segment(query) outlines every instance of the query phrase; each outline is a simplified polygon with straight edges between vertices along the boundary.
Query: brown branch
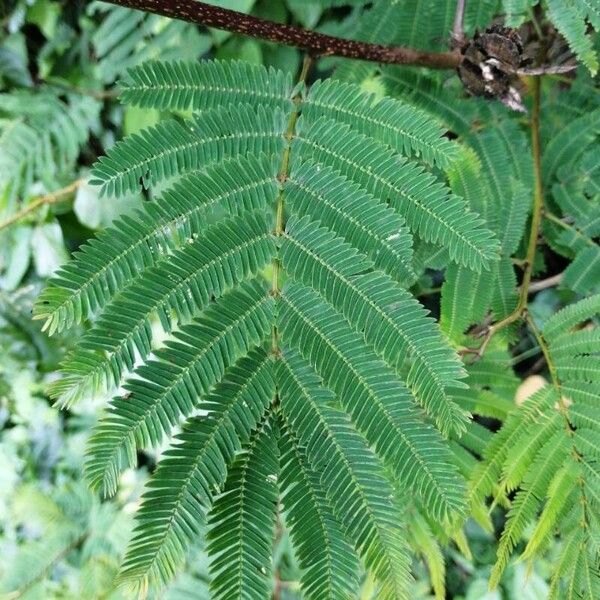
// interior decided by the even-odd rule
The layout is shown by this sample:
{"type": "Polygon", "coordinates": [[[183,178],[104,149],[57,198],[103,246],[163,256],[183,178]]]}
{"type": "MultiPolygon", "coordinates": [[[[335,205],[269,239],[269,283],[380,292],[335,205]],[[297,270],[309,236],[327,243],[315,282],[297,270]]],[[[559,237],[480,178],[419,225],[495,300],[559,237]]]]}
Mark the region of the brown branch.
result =
{"type": "Polygon", "coordinates": [[[192,0],[106,0],[110,3],[181,20],[300,48],[315,56],[337,56],[374,62],[428,67],[434,69],[456,69],[460,61],[460,52],[428,52],[400,46],[387,46],[344,39],[292,26],[282,24],[192,0]]]}
{"type": "Polygon", "coordinates": [[[6,228],[43,206],[55,203],[61,200],[66,196],[73,192],[83,183],[83,179],[75,181],[67,186],[51,193],[39,197],[29,204],[5,220],[0,223],[0,230],[6,228]]]}

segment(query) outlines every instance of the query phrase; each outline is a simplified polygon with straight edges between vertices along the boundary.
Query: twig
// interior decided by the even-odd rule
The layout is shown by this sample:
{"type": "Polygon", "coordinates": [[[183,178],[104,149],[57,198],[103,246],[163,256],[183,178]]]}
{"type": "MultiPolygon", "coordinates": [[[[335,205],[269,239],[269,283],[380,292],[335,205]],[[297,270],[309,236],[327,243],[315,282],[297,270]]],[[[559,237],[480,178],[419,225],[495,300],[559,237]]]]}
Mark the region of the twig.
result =
{"type": "Polygon", "coordinates": [[[572,71],[576,69],[578,65],[574,64],[569,65],[544,65],[539,67],[527,68],[520,68],[515,71],[516,74],[521,75],[537,76],[541,75],[550,74],[558,74],[567,73],[572,71]]]}
{"type": "Polygon", "coordinates": [[[119,91],[116,89],[107,89],[97,90],[86,88],[84,88],[61,81],[56,80],[49,78],[50,79],[40,80],[47,85],[57,87],[60,89],[72,92],[78,94],[88,96],[98,100],[115,99],[119,97],[119,91]]]}
{"type": "Polygon", "coordinates": [[[511,366],[515,367],[514,366],[540,353],[541,351],[540,346],[535,346],[517,355],[513,356],[510,362],[511,366]]]}
{"type": "Polygon", "coordinates": [[[556,366],[550,355],[549,347],[543,335],[540,331],[532,318],[528,314],[527,319],[527,323],[538,343],[545,359],[552,382],[559,395],[559,401],[561,410],[567,411],[567,407],[564,402],[561,391],[561,386],[556,366]]]}
{"type": "Polygon", "coordinates": [[[529,286],[528,293],[531,294],[560,284],[562,280],[563,272],[550,277],[543,280],[532,282],[529,286]]]}
{"type": "Polygon", "coordinates": [[[543,209],[543,198],[541,160],[540,129],[540,115],[541,77],[533,80],[533,107],[531,121],[532,150],[534,166],[534,193],[531,224],[527,253],[523,264],[524,272],[517,305],[513,312],[504,318],[488,327],[485,332],[483,341],[477,350],[471,349],[467,352],[463,348],[463,352],[475,355],[473,361],[478,360],[483,355],[493,336],[499,331],[509,325],[523,318],[527,310],[527,304],[535,256],[541,224],[543,209]]]}
{"type": "Polygon", "coordinates": [[[0,224],[0,230],[1,230],[13,224],[36,210],[42,206],[52,204],[58,202],[73,192],[85,181],[81,179],[75,181],[67,186],[46,195],[41,196],[2,222],[0,224]]]}
{"type": "Polygon", "coordinates": [[[106,0],[110,3],[237,33],[303,49],[313,56],[337,56],[381,63],[421,66],[437,69],[456,69],[461,59],[459,52],[428,52],[400,46],[387,46],[350,40],[323,34],[298,27],[286,25],[244,14],[193,0],[106,0]]]}
{"type": "Polygon", "coordinates": [[[433,295],[441,293],[442,287],[440,286],[441,287],[436,287],[432,288],[424,289],[418,292],[417,296],[420,297],[424,297],[433,295]]]}
{"type": "Polygon", "coordinates": [[[461,47],[465,40],[464,31],[464,16],[465,12],[466,0],[457,0],[455,16],[453,27],[452,37],[453,47],[461,47]]]}
{"type": "Polygon", "coordinates": [[[542,356],[538,358],[532,366],[528,369],[524,375],[524,378],[530,377],[532,375],[539,373],[547,363],[545,356],[542,356]]]}

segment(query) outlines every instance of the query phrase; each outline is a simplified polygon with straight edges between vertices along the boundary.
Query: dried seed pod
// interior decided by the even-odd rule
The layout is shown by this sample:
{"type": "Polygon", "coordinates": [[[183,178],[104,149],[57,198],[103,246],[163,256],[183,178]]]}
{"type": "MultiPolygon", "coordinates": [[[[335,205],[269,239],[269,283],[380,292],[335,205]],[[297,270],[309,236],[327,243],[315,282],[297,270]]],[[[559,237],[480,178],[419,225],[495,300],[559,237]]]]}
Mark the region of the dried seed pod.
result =
{"type": "Polygon", "coordinates": [[[515,110],[525,111],[519,93],[513,84],[516,78],[515,74],[521,63],[523,52],[523,45],[517,31],[503,26],[494,25],[481,34],[477,33],[471,42],[465,45],[462,51],[462,60],[458,68],[458,74],[465,87],[471,94],[497,99],[515,110]]]}

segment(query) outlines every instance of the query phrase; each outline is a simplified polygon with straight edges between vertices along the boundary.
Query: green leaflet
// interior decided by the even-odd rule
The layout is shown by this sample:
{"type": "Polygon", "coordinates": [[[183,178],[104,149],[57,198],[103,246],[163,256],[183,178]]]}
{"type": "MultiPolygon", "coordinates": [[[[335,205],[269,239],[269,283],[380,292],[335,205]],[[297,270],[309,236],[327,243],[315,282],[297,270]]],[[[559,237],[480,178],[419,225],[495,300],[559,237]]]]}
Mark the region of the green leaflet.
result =
{"type": "Polygon", "coordinates": [[[552,177],[561,165],[572,163],[575,158],[583,153],[600,132],[600,110],[593,110],[576,119],[573,120],[553,137],[546,146],[543,153],[542,171],[546,181],[552,181],[552,177]]]}
{"type": "Polygon", "coordinates": [[[140,184],[147,188],[181,174],[202,168],[208,164],[220,161],[226,158],[245,154],[278,153],[284,149],[282,135],[285,129],[285,114],[280,110],[268,111],[261,106],[256,109],[248,105],[242,105],[235,108],[223,107],[197,114],[188,124],[173,120],[161,122],[157,126],[132,135],[115,145],[106,156],[101,158],[93,169],[91,183],[101,185],[101,194],[119,197],[140,189],[140,184]]]}
{"type": "Polygon", "coordinates": [[[392,491],[381,473],[379,465],[369,448],[350,424],[345,414],[331,407],[332,394],[320,385],[320,380],[305,361],[295,351],[285,350],[278,364],[278,375],[282,413],[290,428],[306,448],[307,457],[320,477],[337,518],[354,541],[369,568],[373,569],[383,582],[382,598],[405,598],[405,584],[409,576],[406,551],[398,525],[398,516],[391,501],[392,491]],[[355,511],[360,511],[361,518],[357,520],[355,511]],[[326,435],[314,435],[319,431],[326,435]]]}
{"type": "Polygon", "coordinates": [[[496,586],[499,581],[499,577],[507,563],[510,553],[523,533],[525,528],[534,518],[539,505],[547,490],[553,476],[563,463],[568,454],[569,448],[569,442],[561,431],[550,438],[532,463],[528,472],[523,481],[522,487],[517,494],[508,515],[508,519],[502,534],[498,551],[496,564],[490,578],[490,584],[496,586]]]}
{"type": "Polygon", "coordinates": [[[597,405],[598,391],[597,357],[600,353],[600,338],[596,328],[572,331],[582,323],[599,316],[598,297],[591,297],[570,305],[552,316],[545,325],[543,335],[548,347],[547,359],[552,369],[554,385],[548,385],[527,400],[522,408],[512,412],[485,450],[485,461],[475,472],[472,490],[473,495],[488,494],[501,466],[500,491],[517,490],[502,534],[491,582],[497,584],[514,548],[521,538],[527,526],[536,522],[533,534],[524,552],[525,557],[532,558],[544,549],[559,520],[564,545],[552,578],[551,597],[561,597],[564,580],[569,591],[567,597],[594,597],[590,593],[598,584],[593,554],[586,553],[595,529],[593,513],[599,499],[600,481],[596,466],[598,454],[597,434],[600,412],[597,405]],[[581,548],[575,555],[573,545],[581,548]]]}
{"type": "Polygon", "coordinates": [[[247,446],[236,458],[231,467],[223,493],[215,500],[210,516],[207,537],[207,552],[214,557],[210,565],[212,579],[210,587],[214,599],[242,598],[247,596],[267,599],[271,594],[272,548],[277,500],[278,451],[276,433],[267,419],[254,433],[247,446]],[[230,568],[231,562],[240,566],[237,570],[230,568]]]}
{"type": "Polygon", "coordinates": [[[33,318],[46,320],[44,326],[50,334],[70,327],[104,308],[114,294],[122,289],[137,275],[160,260],[163,254],[186,244],[208,225],[208,219],[221,211],[235,216],[247,210],[265,209],[275,200],[277,192],[276,177],[277,167],[272,159],[261,156],[227,160],[208,168],[203,172],[187,175],[133,217],[126,217],[100,233],[74,255],[75,260],[62,267],[38,299],[33,318]],[[235,176],[232,171],[235,164],[235,176]]]}
{"type": "Polygon", "coordinates": [[[205,310],[201,315],[175,333],[175,339],[166,342],[166,347],[156,351],[156,359],[150,360],[135,370],[136,377],[125,384],[126,397],[115,397],[110,406],[109,413],[98,426],[89,444],[86,472],[92,488],[101,488],[107,496],[115,492],[118,473],[124,468],[136,464],[136,451],[145,447],[157,446],[179,421],[181,416],[191,413],[198,403],[225,374],[227,369],[235,364],[239,358],[265,340],[270,332],[273,318],[273,299],[267,295],[264,285],[254,282],[230,291],[205,310]]]}
{"type": "Polygon", "coordinates": [[[122,98],[124,103],[150,108],[176,110],[197,109],[205,110],[224,106],[250,103],[278,107],[287,111],[291,104],[292,79],[290,74],[239,61],[233,61],[225,63],[214,61],[192,62],[183,61],[161,62],[156,61],[145,63],[128,71],[126,79],[121,82],[122,98]]]}
{"type": "Polygon", "coordinates": [[[600,246],[595,245],[582,250],[564,272],[562,284],[570,289],[582,295],[592,293],[597,293],[600,289],[600,246]]]}
{"type": "Polygon", "coordinates": [[[449,348],[444,349],[444,342],[425,312],[412,297],[381,273],[365,273],[369,268],[369,262],[362,256],[325,229],[319,228],[305,218],[302,222],[290,219],[282,248],[282,263],[296,279],[317,290],[337,309],[391,367],[396,369],[399,376],[404,377],[415,397],[436,420],[439,428],[444,431],[463,428],[467,416],[449,399],[447,388],[461,386],[462,370],[449,348]]]}
{"type": "Polygon", "coordinates": [[[236,365],[200,407],[208,412],[207,416],[190,418],[185,424],[174,445],[166,452],[157,472],[149,484],[138,514],[138,523],[122,569],[122,578],[154,584],[166,583],[184,559],[187,546],[193,537],[198,535],[208,509],[226,478],[227,466],[244,443],[248,442],[253,431],[261,420],[273,396],[274,384],[272,373],[272,360],[263,350],[256,350],[236,365]],[[156,519],[157,510],[164,517],[156,519]]]}
{"type": "Polygon", "coordinates": [[[166,332],[172,328],[172,310],[180,323],[189,320],[195,312],[231,286],[257,274],[273,257],[275,248],[267,215],[261,212],[245,214],[229,221],[224,221],[207,229],[204,234],[147,270],[109,304],[94,327],[82,337],[77,349],[63,364],[64,377],[53,384],[50,394],[66,406],[91,390],[108,388],[112,382],[117,383],[123,373],[132,369],[136,351],[145,358],[152,349],[151,317],[157,316],[166,332]]]}
{"type": "Polygon", "coordinates": [[[326,116],[348,125],[357,131],[381,141],[405,156],[417,155],[427,162],[445,168],[449,166],[456,157],[458,150],[458,145],[443,137],[444,130],[428,117],[426,113],[409,105],[400,103],[389,98],[378,100],[372,95],[361,92],[357,86],[336,82],[331,79],[315,83],[305,101],[304,116],[312,120],[317,116],[326,116]]]}
{"type": "Polygon", "coordinates": [[[418,420],[411,406],[409,393],[383,364],[360,342],[360,338],[349,331],[347,324],[309,288],[289,283],[281,297],[280,322],[282,337],[286,343],[299,349],[306,359],[313,364],[327,386],[333,390],[342,406],[351,416],[355,425],[383,458],[389,469],[393,470],[400,481],[421,496],[425,507],[437,519],[443,520],[453,512],[462,511],[462,492],[449,459],[437,464],[437,457],[445,451],[434,431],[418,420]]]}
{"type": "Polygon", "coordinates": [[[293,169],[286,183],[286,203],[292,212],[298,215],[309,215],[316,221],[334,231],[369,257],[376,267],[401,283],[411,282],[415,277],[412,268],[412,238],[408,232],[403,218],[394,211],[362,191],[360,187],[339,176],[332,169],[318,165],[308,161],[293,169]]]}
{"type": "Polygon", "coordinates": [[[567,332],[578,324],[586,321],[600,315],[600,295],[595,295],[588,298],[569,305],[556,313],[545,322],[543,332],[545,337],[548,341],[552,342],[557,336],[567,332]]]}
{"type": "Polygon", "coordinates": [[[305,449],[281,416],[281,435],[280,439],[281,463],[281,485],[286,491],[282,499],[286,514],[286,519],[302,570],[302,589],[307,598],[316,600],[323,598],[350,597],[359,585],[357,576],[359,567],[353,548],[349,544],[340,523],[334,515],[318,473],[314,471],[308,459],[305,449]]]}
{"type": "Polygon", "coordinates": [[[582,63],[587,66],[591,74],[595,75],[598,69],[598,57],[594,48],[592,37],[587,32],[586,17],[596,30],[600,29],[600,8],[591,0],[570,0],[566,2],[560,2],[556,0],[546,0],[549,16],[552,21],[568,42],[570,47],[582,63]]]}
{"type": "Polygon", "coordinates": [[[334,168],[363,187],[374,196],[389,199],[391,206],[402,214],[413,231],[426,240],[448,247],[450,257],[456,262],[480,271],[495,256],[496,246],[491,233],[482,228],[480,219],[468,210],[463,200],[453,195],[431,175],[412,163],[390,154],[364,136],[354,133],[346,127],[323,118],[307,128],[301,122],[293,151],[301,156],[305,156],[334,168]]]}
{"type": "Polygon", "coordinates": [[[100,104],[92,98],[78,95],[68,95],[64,101],[58,94],[47,92],[34,93],[26,90],[0,94],[0,191],[10,202],[3,209],[12,208],[17,198],[26,199],[34,192],[30,188],[36,182],[42,182],[48,191],[57,189],[64,178],[72,178],[76,161],[98,117],[100,104]]]}

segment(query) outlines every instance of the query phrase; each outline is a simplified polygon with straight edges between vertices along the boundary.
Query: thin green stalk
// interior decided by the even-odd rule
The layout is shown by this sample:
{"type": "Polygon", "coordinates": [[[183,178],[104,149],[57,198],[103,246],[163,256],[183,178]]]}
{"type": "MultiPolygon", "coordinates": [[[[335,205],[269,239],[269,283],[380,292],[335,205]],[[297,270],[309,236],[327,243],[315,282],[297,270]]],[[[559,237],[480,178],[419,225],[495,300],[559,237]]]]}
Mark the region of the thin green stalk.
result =
{"type": "Polygon", "coordinates": [[[75,181],[67,186],[46,195],[41,196],[5,220],[0,223],[0,230],[4,229],[17,222],[31,213],[45,205],[48,205],[59,202],[72,193],[83,183],[83,179],[75,181]]]}
{"type": "MultiPolygon", "coordinates": [[[[313,62],[313,57],[307,55],[304,60],[302,70],[300,74],[297,88],[298,90],[293,99],[294,107],[289,119],[285,137],[286,137],[287,144],[282,156],[282,160],[278,173],[278,178],[280,185],[279,192],[276,203],[276,220],[274,233],[276,237],[281,237],[284,231],[285,225],[285,200],[284,185],[289,173],[289,169],[291,154],[291,146],[295,133],[296,124],[300,113],[302,86],[306,81],[311,66],[313,62]]],[[[281,263],[278,256],[273,260],[272,267],[272,280],[271,293],[275,298],[280,294],[281,284],[281,263]]],[[[274,325],[272,331],[272,352],[276,355],[279,351],[279,344],[277,327],[274,325]]]]}
{"type": "Polygon", "coordinates": [[[541,225],[543,209],[544,209],[541,162],[540,121],[541,76],[532,80],[533,106],[531,120],[531,131],[532,151],[534,167],[534,189],[531,221],[528,245],[526,256],[523,262],[523,277],[516,308],[507,316],[487,328],[483,342],[477,350],[463,349],[464,354],[467,350],[475,356],[475,360],[481,358],[492,338],[498,331],[522,319],[526,315],[529,289],[531,283],[533,267],[541,225]]]}

